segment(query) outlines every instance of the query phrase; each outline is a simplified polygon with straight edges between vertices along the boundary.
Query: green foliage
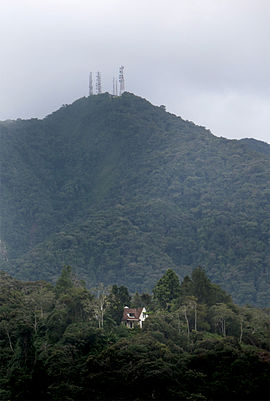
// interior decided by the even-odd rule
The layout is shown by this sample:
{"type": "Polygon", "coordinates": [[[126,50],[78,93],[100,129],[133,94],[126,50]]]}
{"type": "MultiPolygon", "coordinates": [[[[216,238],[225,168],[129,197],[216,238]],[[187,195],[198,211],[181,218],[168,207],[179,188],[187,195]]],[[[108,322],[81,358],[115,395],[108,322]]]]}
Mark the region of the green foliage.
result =
{"type": "Polygon", "coordinates": [[[56,291],[57,296],[60,296],[61,294],[65,294],[65,292],[71,289],[74,285],[72,280],[72,276],[71,271],[72,270],[70,266],[64,266],[64,268],[62,270],[61,274],[56,283],[55,291],[56,291]]]}
{"type": "Polygon", "coordinates": [[[131,301],[131,305],[130,305],[132,308],[145,307],[148,309],[150,307],[151,309],[152,303],[152,297],[150,294],[144,293],[140,295],[137,291],[133,296],[131,301]]]}
{"type": "Polygon", "coordinates": [[[106,310],[106,315],[108,316],[116,322],[116,324],[120,324],[122,319],[123,314],[123,310],[125,306],[130,306],[131,298],[131,296],[130,296],[127,288],[123,286],[118,287],[117,285],[113,285],[110,294],[108,295],[107,302],[108,306],[106,310]]]}
{"type": "Polygon", "coordinates": [[[184,281],[180,289],[183,290],[183,294],[187,293],[196,297],[199,303],[206,304],[210,306],[214,304],[223,302],[227,303],[231,302],[231,297],[222,290],[218,285],[211,283],[210,279],[206,275],[205,271],[201,267],[197,267],[199,268],[194,269],[191,276],[191,279],[184,281]]]}
{"type": "Polygon", "coordinates": [[[166,309],[170,309],[172,302],[178,298],[180,293],[180,286],[179,279],[176,273],[172,269],[168,269],[166,273],[162,276],[156,285],[153,290],[154,300],[160,308],[166,309]]]}
{"type": "Polygon", "coordinates": [[[194,294],[198,299],[199,302],[209,304],[211,301],[211,284],[209,279],[206,275],[201,267],[199,267],[193,271],[191,276],[193,287],[194,294]]]}
{"type": "Polygon", "coordinates": [[[103,282],[106,287],[113,284],[126,286],[132,292],[149,292],[167,269],[173,269],[181,279],[192,271],[197,264],[202,265],[210,278],[231,294],[239,304],[267,306],[269,254],[270,196],[269,174],[270,168],[269,145],[251,141],[233,141],[215,137],[207,130],[173,115],[130,93],[126,93],[116,99],[108,94],[79,99],[71,105],[64,107],[42,120],[21,120],[0,123],[1,195],[1,237],[0,250],[1,268],[18,278],[25,280],[49,280],[55,284],[63,266],[70,264],[90,288],[103,282]]]}
{"type": "MultiPolygon", "coordinates": [[[[100,400],[180,400],[266,400],[268,393],[270,359],[269,338],[270,326],[269,311],[235,305],[231,302],[223,303],[211,301],[212,305],[201,304],[194,295],[194,281],[203,282],[211,289],[213,285],[201,269],[195,271],[191,278],[186,277],[180,285],[174,272],[169,270],[154,287],[160,291],[163,285],[166,297],[169,284],[175,292],[174,298],[169,300],[172,308],[157,309],[149,294],[135,294],[132,302],[148,301],[151,309],[142,329],[128,329],[123,325],[107,324],[107,320],[122,315],[124,305],[132,300],[126,287],[114,285],[110,291],[100,283],[93,296],[77,279],[71,268],[65,267],[54,287],[44,282],[20,282],[4,273],[0,273],[0,400],[100,400]],[[100,325],[96,315],[96,306],[105,306],[104,326],[100,325]]],[[[198,286],[197,295],[203,294],[204,286],[198,286]]]]}

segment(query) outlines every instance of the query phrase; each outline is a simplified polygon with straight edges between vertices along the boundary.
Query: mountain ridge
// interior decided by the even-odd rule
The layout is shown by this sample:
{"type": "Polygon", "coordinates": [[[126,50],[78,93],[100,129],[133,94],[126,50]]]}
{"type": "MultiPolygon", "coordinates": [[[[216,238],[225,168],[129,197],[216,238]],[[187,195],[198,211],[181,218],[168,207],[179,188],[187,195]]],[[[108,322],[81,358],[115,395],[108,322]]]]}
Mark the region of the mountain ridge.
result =
{"type": "Polygon", "coordinates": [[[267,225],[269,221],[269,153],[255,151],[245,142],[215,137],[210,131],[184,120],[132,94],[126,93],[118,98],[105,94],[80,99],[68,106],[64,106],[42,120],[21,120],[8,125],[0,123],[3,167],[1,171],[2,184],[6,189],[3,202],[3,239],[10,261],[2,260],[2,268],[22,279],[26,278],[55,280],[64,264],[71,264],[80,276],[90,285],[103,280],[107,285],[111,282],[127,285],[132,291],[149,289],[167,268],[173,268],[182,277],[199,264],[203,265],[211,278],[232,294],[237,302],[264,305],[267,291],[267,272],[269,260],[267,225]]]}

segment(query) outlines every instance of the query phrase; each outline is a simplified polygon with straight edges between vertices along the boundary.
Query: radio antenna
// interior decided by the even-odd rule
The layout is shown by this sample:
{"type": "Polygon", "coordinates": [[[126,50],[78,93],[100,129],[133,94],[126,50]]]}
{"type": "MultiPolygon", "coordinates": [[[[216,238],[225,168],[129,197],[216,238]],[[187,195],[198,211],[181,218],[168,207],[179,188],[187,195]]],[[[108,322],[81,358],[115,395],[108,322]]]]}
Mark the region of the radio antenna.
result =
{"type": "Polygon", "coordinates": [[[92,72],[90,72],[89,79],[89,96],[92,96],[94,94],[93,89],[93,79],[92,72]]]}
{"type": "Polygon", "coordinates": [[[102,93],[101,78],[101,74],[102,73],[98,72],[96,74],[96,94],[100,94],[102,93]]]}
{"type": "Polygon", "coordinates": [[[124,66],[121,66],[119,70],[119,82],[120,86],[119,95],[121,96],[125,90],[125,83],[123,71],[124,70],[124,66]]]}

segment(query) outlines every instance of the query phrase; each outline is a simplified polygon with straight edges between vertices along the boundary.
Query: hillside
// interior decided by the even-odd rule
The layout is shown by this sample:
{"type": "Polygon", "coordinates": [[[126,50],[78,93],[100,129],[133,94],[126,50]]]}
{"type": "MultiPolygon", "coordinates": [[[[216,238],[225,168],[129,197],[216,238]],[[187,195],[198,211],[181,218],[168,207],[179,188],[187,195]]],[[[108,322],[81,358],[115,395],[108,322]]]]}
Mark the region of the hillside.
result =
{"type": "Polygon", "coordinates": [[[230,296],[210,281],[201,268],[193,270],[191,277],[186,277],[181,284],[176,274],[169,268],[153,288],[153,295],[136,293],[132,298],[126,287],[114,285],[110,288],[102,286],[91,292],[76,278],[69,267],[65,267],[55,285],[43,281],[25,282],[14,279],[0,271],[0,401],[21,400],[75,401],[144,400],[207,401],[211,400],[262,401],[269,399],[270,337],[270,326],[269,311],[246,306],[241,307],[232,303],[230,296]],[[140,329],[134,322],[133,330],[121,323],[125,305],[130,305],[131,309],[146,307],[147,316],[140,329]]]}
{"type": "Polygon", "coordinates": [[[202,265],[211,279],[233,295],[235,302],[266,306],[269,289],[270,163],[269,152],[257,150],[256,140],[251,147],[245,142],[214,137],[210,131],[169,113],[132,94],[127,93],[117,98],[105,94],[80,99],[41,120],[20,120],[0,123],[1,143],[1,209],[2,213],[1,234],[2,269],[23,280],[56,280],[63,265],[69,264],[90,287],[98,282],[124,284],[132,291],[148,291],[168,268],[174,269],[182,278],[198,265],[202,265]]]}
{"type": "Polygon", "coordinates": [[[257,152],[264,153],[262,154],[270,155],[270,145],[267,143],[262,141],[256,140],[252,138],[245,138],[241,140],[240,139],[241,143],[243,143],[251,149],[252,149],[257,152]]]}

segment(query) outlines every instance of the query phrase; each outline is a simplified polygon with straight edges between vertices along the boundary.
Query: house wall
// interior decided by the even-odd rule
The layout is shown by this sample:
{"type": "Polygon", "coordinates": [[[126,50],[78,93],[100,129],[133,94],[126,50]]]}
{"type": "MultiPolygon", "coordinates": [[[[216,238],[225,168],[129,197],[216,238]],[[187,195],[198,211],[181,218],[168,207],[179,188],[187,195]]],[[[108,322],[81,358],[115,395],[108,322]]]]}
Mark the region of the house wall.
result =
{"type": "Polygon", "coordinates": [[[127,320],[122,322],[126,325],[126,327],[130,328],[134,328],[135,326],[139,325],[140,329],[141,328],[143,327],[143,323],[148,316],[146,313],[146,310],[144,306],[142,310],[142,311],[139,317],[139,321],[137,321],[137,318],[135,321],[131,320],[127,320]]]}
{"type": "Polygon", "coordinates": [[[145,306],[142,310],[142,311],[139,318],[140,319],[139,321],[139,325],[141,329],[143,325],[143,323],[148,316],[146,313],[146,311],[145,306]]]}

